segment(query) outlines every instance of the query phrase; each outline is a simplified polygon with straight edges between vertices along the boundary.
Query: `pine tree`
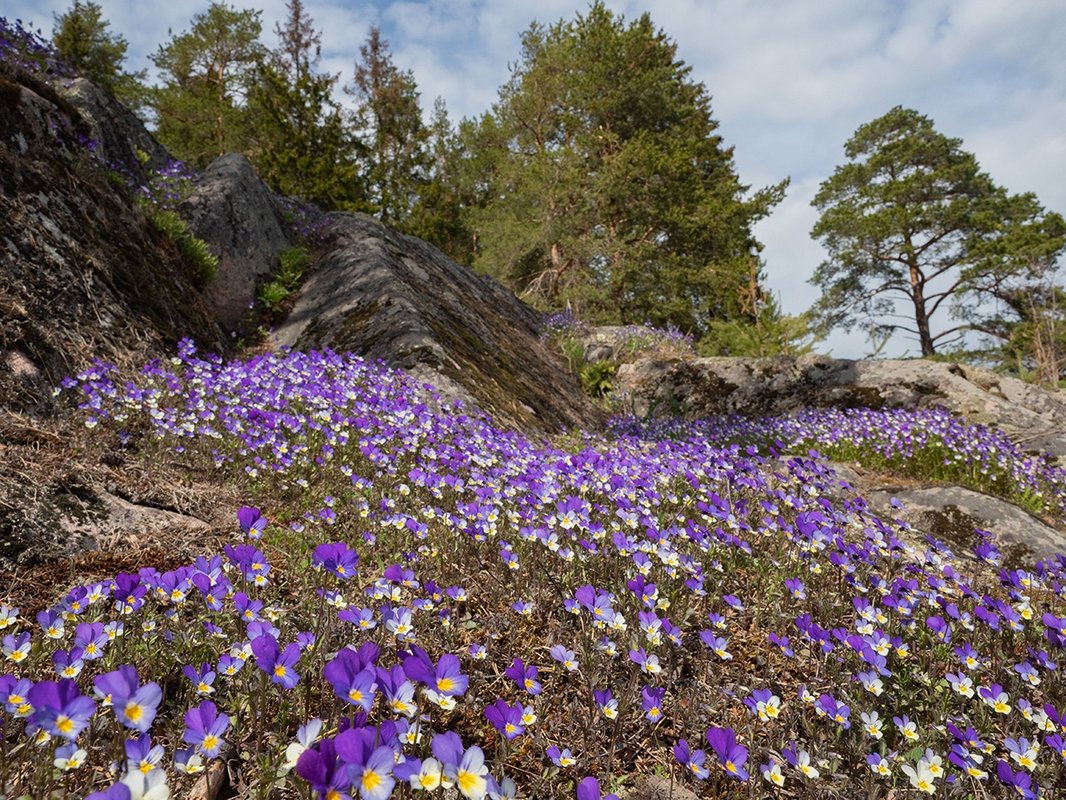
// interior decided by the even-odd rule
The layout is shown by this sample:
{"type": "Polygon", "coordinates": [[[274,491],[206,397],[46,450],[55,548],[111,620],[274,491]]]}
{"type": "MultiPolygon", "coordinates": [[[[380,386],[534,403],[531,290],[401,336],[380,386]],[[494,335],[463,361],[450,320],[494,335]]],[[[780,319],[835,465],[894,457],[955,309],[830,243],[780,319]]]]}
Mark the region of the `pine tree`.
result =
{"type": "Polygon", "coordinates": [[[360,61],[355,64],[354,84],[345,88],[356,100],[355,123],[361,134],[365,146],[367,163],[365,173],[368,195],[373,211],[384,223],[402,226],[411,214],[421,186],[425,182],[429,161],[426,146],[430,134],[422,122],[417,85],[411,72],[400,71],[393,62],[388,44],[376,26],[371,26],[366,42],[360,47],[360,61]]]}
{"type": "Polygon", "coordinates": [[[342,110],[332,98],[332,90],[339,76],[316,72],[320,57],[320,35],[300,0],[288,0],[286,25],[274,27],[280,44],[260,62],[256,83],[249,100],[254,126],[251,156],[262,178],[280,193],[298,196],[325,209],[364,209],[365,205],[357,171],[356,145],[345,122],[342,110]]]}
{"type": "Polygon", "coordinates": [[[172,36],[151,58],[160,73],[162,85],[153,91],[152,104],[157,117],[157,137],[172,153],[197,167],[203,167],[215,158],[228,152],[244,152],[248,149],[250,128],[246,101],[254,85],[264,49],[258,40],[261,33],[260,11],[240,10],[214,1],[206,11],[193,17],[191,31],[172,36]]]}
{"type": "Polygon", "coordinates": [[[469,186],[475,200],[467,221],[479,238],[475,266],[504,280],[530,300],[546,308],[570,307],[588,320],[676,327],[699,338],[707,334],[712,320],[743,318],[742,294],[760,263],[752,227],[783,195],[785,183],[749,195],[735,173],[731,150],[722,144],[704,86],[690,80],[690,68],[676,58],[676,45],[645,14],[629,24],[596,1],[585,15],[547,27],[535,24],[523,35],[521,56],[491,112],[462,128],[469,186]]]}
{"type": "Polygon", "coordinates": [[[65,64],[77,73],[114,95],[134,111],[140,110],[146,100],[145,71],[130,73],[123,70],[128,44],[124,36],[108,33],[109,21],[103,18],[100,5],[91,1],[75,0],[70,9],[60,15],[55,15],[52,41],[65,64]]]}
{"type": "Polygon", "coordinates": [[[967,332],[982,330],[992,302],[1039,264],[1053,263],[1066,247],[1066,225],[1060,215],[1044,210],[1033,194],[1010,195],[981,170],[974,155],[961,149],[961,141],[936,132],[931,120],[911,109],[898,107],[859,128],[844,148],[849,161],[823,183],[812,204],[822,213],[811,235],[822,240],[830,255],[810,281],[823,291],[813,310],[821,328],[839,327],[848,331],[858,323],[871,323],[876,336],[901,331],[915,337],[924,356],[948,345],[962,343],[967,332]],[[956,324],[946,326],[938,321],[949,308],[956,324]]]}
{"type": "Polygon", "coordinates": [[[463,190],[463,182],[459,175],[462,165],[457,133],[451,125],[443,98],[435,100],[434,112],[429,129],[429,168],[426,180],[422,183],[410,217],[403,225],[404,230],[433,244],[455,260],[468,266],[472,264],[475,251],[474,237],[464,220],[464,205],[469,201],[463,190]]]}

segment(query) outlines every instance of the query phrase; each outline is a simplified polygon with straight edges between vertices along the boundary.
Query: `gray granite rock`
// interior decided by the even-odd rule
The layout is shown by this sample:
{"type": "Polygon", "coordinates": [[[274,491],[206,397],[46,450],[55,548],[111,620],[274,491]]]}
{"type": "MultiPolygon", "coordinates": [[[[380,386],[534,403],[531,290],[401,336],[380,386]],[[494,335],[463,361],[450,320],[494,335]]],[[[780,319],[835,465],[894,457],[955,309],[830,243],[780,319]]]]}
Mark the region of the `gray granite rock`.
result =
{"type": "Polygon", "coordinates": [[[129,547],[153,537],[177,536],[183,538],[209,530],[209,525],[200,519],[176,512],[133,503],[106,491],[77,485],[69,486],[27,487],[18,491],[5,484],[3,501],[0,505],[0,570],[11,570],[99,549],[119,549],[129,547]]]}
{"type": "Polygon", "coordinates": [[[901,517],[917,531],[928,534],[947,543],[959,555],[969,555],[979,540],[974,529],[989,531],[995,535],[1009,562],[1031,564],[1037,559],[1051,557],[1066,551],[1066,533],[1051,527],[1019,506],[972,490],[955,486],[934,487],[871,491],[865,495],[871,506],[879,510],[884,518],[901,517]],[[902,509],[893,508],[889,503],[893,497],[902,502],[902,509]]]}
{"type": "Polygon", "coordinates": [[[422,240],[402,234],[365,215],[337,213],[326,217],[318,264],[305,283],[289,317],[273,334],[273,343],[302,349],[329,348],[381,359],[436,387],[445,400],[463,400],[493,414],[499,422],[527,428],[553,431],[570,426],[589,426],[600,415],[556,356],[539,339],[539,315],[499,284],[460,265],[422,240]]]}
{"type": "Polygon", "coordinates": [[[206,348],[221,350],[225,347],[195,287],[196,277],[172,243],[156,231],[124,190],[114,186],[80,143],[91,133],[80,112],[53,87],[30,76],[8,76],[0,72],[0,407],[42,413],[50,407],[53,389],[64,376],[77,372],[95,358],[131,366],[171,352],[179,338],[190,336],[206,348]]]}
{"type": "Polygon", "coordinates": [[[90,127],[92,139],[97,143],[97,157],[106,165],[120,165],[123,170],[143,181],[150,170],[159,170],[166,166],[171,159],[165,148],[149,133],[142,120],[107,92],[85,78],[77,78],[69,82],[57,83],[57,89],[81,114],[90,127]]]}
{"type": "Polygon", "coordinates": [[[205,298],[216,320],[227,330],[242,333],[253,327],[250,311],[260,285],[278,270],[280,253],[291,245],[284,228],[282,207],[278,198],[258,176],[247,158],[239,154],[227,154],[213,161],[196,180],[194,191],[179,205],[179,211],[195,235],[204,240],[219,259],[218,275],[206,289],[205,298]]]}

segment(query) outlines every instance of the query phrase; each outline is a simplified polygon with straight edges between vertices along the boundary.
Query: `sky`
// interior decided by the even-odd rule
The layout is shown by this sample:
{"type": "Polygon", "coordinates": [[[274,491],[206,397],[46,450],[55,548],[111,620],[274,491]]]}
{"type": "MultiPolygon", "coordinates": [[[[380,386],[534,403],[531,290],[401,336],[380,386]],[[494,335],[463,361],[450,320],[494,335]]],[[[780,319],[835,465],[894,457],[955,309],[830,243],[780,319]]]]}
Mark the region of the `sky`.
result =
{"type": "MultiPolygon", "coordinates": [[[[818,290],[806,282],[826,254],[809,233],[818,216],[810,204],[820,184],[845,160],[844,144],[857,128],[901,104],[931,118],[940,133],[959,139],[996,183],[1013,192],[1034,192],[1046,208],[1066,214],[1066,41],[1066,1],[1050,0],[607,0],[606,5],[630,21],[644,12],[677,44],[678,54],[712,97],[712,112],[725,143],[732,147],[740,180],[755,189],[791,178],[787,197],[758,227],[768,284],[787,312],[800,313],[817,300],[818,290]]],[[[305,7],[322,33],[323,67],[351,82],[354,63],[371,24],[379,25],[399,68],[413,70],[427,115],[436,97],[443,97],[453,121],[489,110],[519,53],[519,36],[534,20],[549,24],[587,11],[586,0],[372,0],[305,0],[305,7]]],[[[151,68],[147,56],[207,8],[209,0],[98,0],[113,30],[129,41],[127,69],[151,68]]],[[[71,6],[69,0],[0,0],[0,14],[34,23],[50,34],[54,15],[71,6]]],[[[843,357],[860,357],[870,350],[862,334],[836,334],[818,349],[843,357]]],[[[233,1],[232,5],[262,9],[266,45],[273,46],[273,25],[285,16],[285,0],[233,1]]],[[[917,343],[896,338],[881,355],[916,355],[917,343]]]]}

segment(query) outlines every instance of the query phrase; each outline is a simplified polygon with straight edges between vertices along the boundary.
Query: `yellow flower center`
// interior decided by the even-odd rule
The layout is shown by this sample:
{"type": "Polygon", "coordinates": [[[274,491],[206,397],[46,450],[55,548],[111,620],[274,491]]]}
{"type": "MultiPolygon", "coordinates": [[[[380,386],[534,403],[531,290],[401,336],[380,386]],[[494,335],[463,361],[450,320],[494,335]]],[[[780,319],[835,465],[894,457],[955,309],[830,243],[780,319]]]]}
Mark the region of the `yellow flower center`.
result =
{"type": "Polygon", "coordinates": [[[460,769],[457,775],[457,783],[461,792],[469,796],[484,787],[485,783],[485,779],[475,773],[460,769]]]}
{"type": "Polygon", "coordinates": [[[436,789],[440,784],[440,778],[439,774],[435,772],[420,775],[419,780],[419,784],[422,789],[431,790],[436,789]]]}
{"type": "Polygon", "coordinates": [[[361,779],[361,789],[367,791],[372,791],[380,786],[383,782],[383,778],[378,772],[371,770],[365,770],[361,779]]]}

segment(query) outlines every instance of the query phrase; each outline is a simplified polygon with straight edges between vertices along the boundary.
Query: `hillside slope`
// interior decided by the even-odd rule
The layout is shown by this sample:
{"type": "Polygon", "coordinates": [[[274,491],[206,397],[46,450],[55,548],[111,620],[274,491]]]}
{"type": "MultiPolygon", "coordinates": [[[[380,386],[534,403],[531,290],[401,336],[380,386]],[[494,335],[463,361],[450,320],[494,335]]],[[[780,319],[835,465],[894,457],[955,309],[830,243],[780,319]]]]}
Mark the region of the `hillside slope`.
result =
{"type": "Polygon", "coordinates": [[[91,129],[76,109],[53,88],[29,75],[0,70],[0,398],[0,407],[42,411],[49,405],[53,388],[64,378],[97,358],[127,365],[170,354],[179,339],[190,335],[208,347],[225,352],[226,345],[200,298],[195,272],[170,241],[152,227],[125,187],[115,185],[92,153],[91,129]]]}

